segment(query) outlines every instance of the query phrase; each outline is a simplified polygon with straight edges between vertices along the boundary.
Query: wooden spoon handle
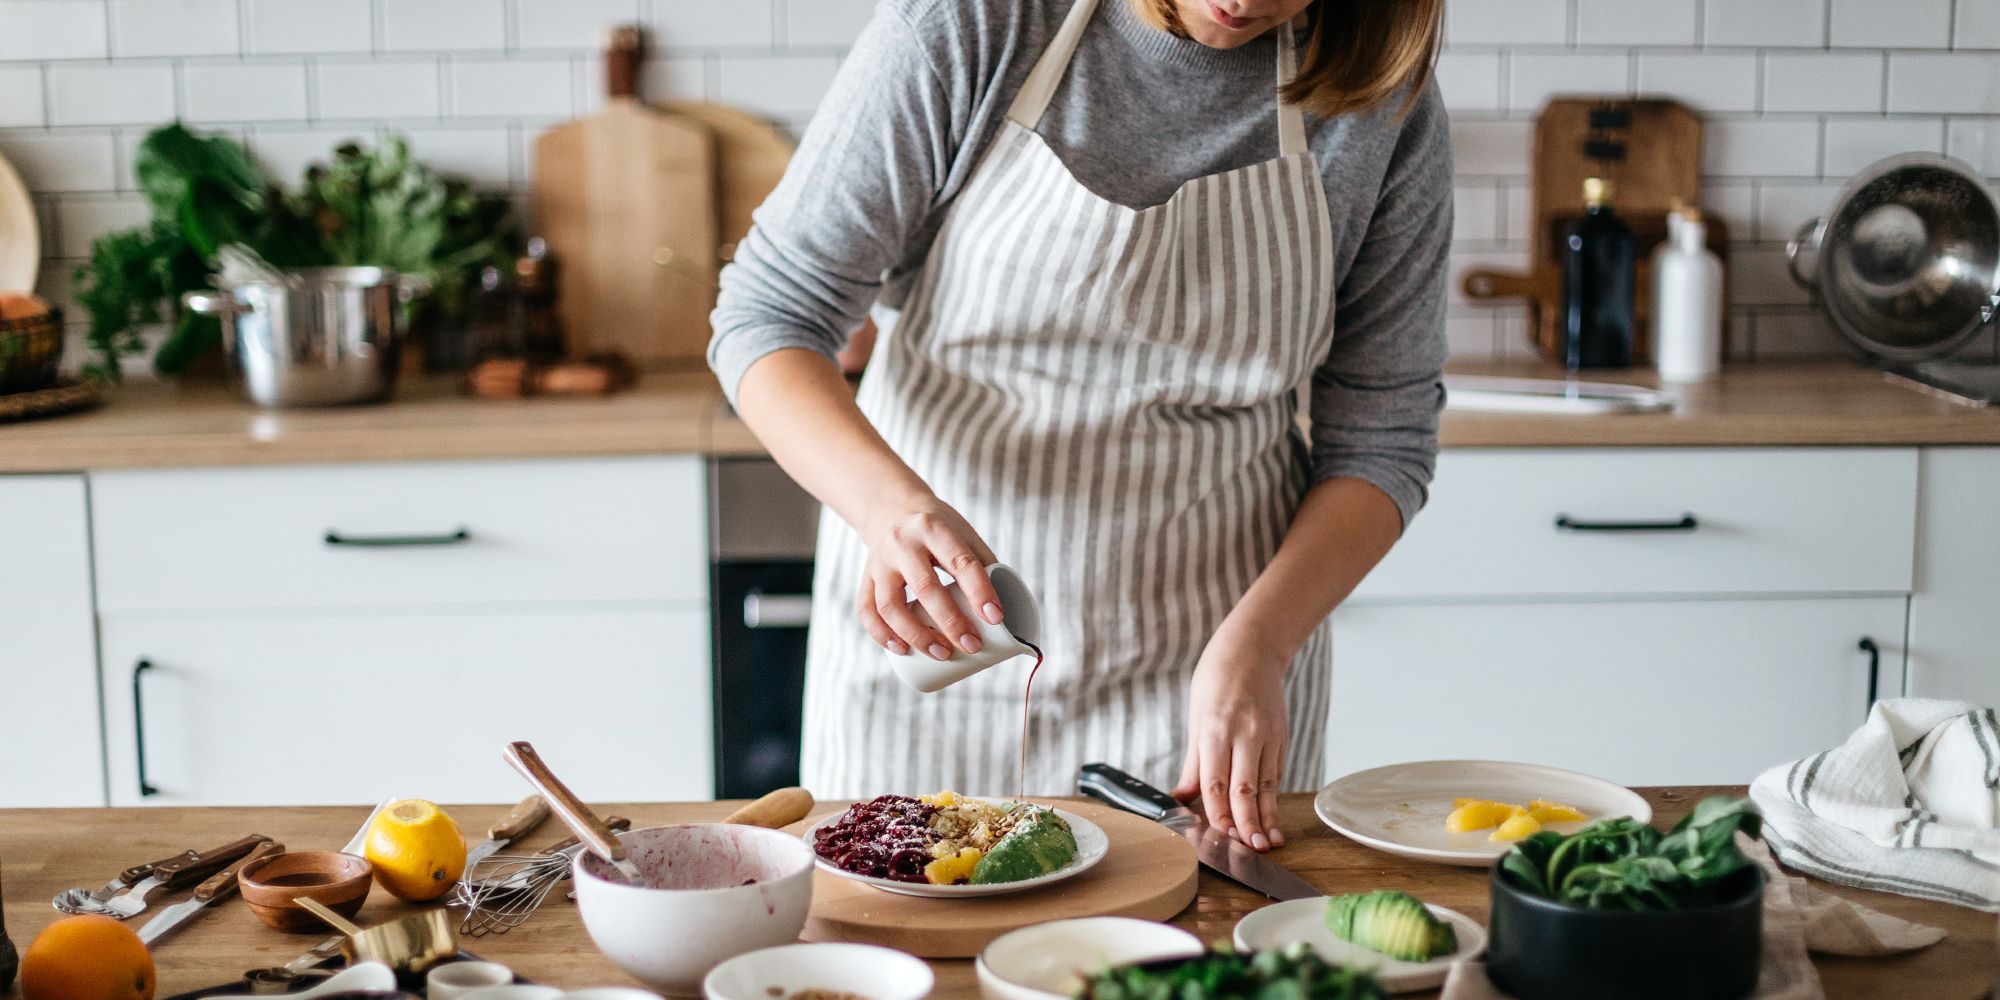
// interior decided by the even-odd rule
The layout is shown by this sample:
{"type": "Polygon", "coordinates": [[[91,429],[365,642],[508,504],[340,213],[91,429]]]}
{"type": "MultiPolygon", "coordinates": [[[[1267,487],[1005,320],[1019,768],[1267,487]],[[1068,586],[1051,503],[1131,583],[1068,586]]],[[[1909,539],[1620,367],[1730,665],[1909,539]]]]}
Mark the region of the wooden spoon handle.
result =
{"type": "Polygon", "coordinates": [[[311,913],[339,932],[351,938],[363,934],[363,929],[314,899],[303,895],[294,898],[295,904],[311,913]]]}
{"type": "Polygon", "coordinates": [[[504,752],[504,759],[547,799],[552,810],[590,850],[610,861],[621,862],[627,857],[623,845],[598,816],[573,793],[547,766],[527,741],[517,741],[509,745],[504,752]]]}
{"type": "Polygon", "coordinates": [[[813,796],[805,788],[789,787],[775,790],[736,810],[721,821],[727,824],[736,824],[778,829],[804,819],[816,803],[813,796]]]}

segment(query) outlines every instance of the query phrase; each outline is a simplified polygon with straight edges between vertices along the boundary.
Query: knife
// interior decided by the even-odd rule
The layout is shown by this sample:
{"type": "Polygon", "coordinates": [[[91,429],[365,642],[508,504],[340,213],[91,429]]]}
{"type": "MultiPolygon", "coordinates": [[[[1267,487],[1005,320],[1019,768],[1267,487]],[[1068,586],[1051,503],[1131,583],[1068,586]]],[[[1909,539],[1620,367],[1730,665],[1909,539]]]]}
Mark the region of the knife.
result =
{"type": "Polygon", "coordinates": [[[270,841],[263,841],[238,860],[198,885],[187,900],[164,908],[138,932],[141,942],[150,946],[159,938],[179,925],[196,912],[213,903],[225,900],[237,890],[240,872],[263,858],[285,851],[284,845],[270,841]]]}
{"type": "Polygon", "coordinates": [[[270,839],[261,835],[254,834],[191,858],[179,858],[155,866],[151,875],[106,902],[101,912],[121,920],[136,916],[148,907],[148,893],[163,885],[175,889],[204,879],[217,870],[239,859],[270,839]]]}
{"type": "Polygon", "coordinates": [[[81,888],[66,889],[55,897],[53,904],[58,910],[74,913],[97,912],[103,903],[119,892],[151,874],[156,867],[176,860],[193,859],[198,856],[198,852],[191,849],[178,854],[125,869],[97,891],[87,891],[81,888]]]}
{"type": "Polygon", "coordinates": [[[1203,867],[1279,901],[1320,897],[1326,894],[1271,859],[1232,839],[1224,832],[1213,828],[1199,815],[1161,791],[1109,765],[1091,762],[1079,770],[1079,786],[1082,792],[1105,803],[1158,822],[1181,835],[1191,844],[1203,867]]]}
{"type": "Polygon", "coordinates": [[[464,868],[469,871],[476,865],[498,851],[532,832],[547,818],[549,811],[546,801],[539,795],[531,795],[519,802],[497,823],[486,831],[486,838],[468,853],[464,868]]]}

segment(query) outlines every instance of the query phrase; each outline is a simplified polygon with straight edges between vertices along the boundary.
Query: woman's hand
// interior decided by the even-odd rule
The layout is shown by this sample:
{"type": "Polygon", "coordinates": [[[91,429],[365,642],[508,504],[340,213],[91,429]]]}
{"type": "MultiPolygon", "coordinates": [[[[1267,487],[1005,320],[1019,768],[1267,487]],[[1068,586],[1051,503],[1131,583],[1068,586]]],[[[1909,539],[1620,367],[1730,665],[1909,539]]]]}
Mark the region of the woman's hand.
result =
{"type": "Polygon", "coordinates": [[[995,560],[991,551],[961,514],[927,492],[882,504],[861,531],[869,551],[858,593],[857,616],[868,633],[877,642],[899,656],[916,649],[940,661],[952,657],[951,645],[975,654],[982,646],[977,626],[950,598],[934,569],[941,566],[960,586],[974,608],[990,624],[1001,624],[1004,610],[984,568],[995,560]],[[906,585],[938,628],[925,626],[906,601],[906,585]]]}
{"type": "Polygon", "coordinates": [[[1209,641],[1194,672],[1189,705],[1188,748],[1182,775],[1172,794],[1185,803],[1200,797],[1209,824],[1261,852],[1285,843],[1278,819],[1278,788],[1290,737],[1283,683],[1290,659],[1234,633],[1226,623],[1209,641]]]}

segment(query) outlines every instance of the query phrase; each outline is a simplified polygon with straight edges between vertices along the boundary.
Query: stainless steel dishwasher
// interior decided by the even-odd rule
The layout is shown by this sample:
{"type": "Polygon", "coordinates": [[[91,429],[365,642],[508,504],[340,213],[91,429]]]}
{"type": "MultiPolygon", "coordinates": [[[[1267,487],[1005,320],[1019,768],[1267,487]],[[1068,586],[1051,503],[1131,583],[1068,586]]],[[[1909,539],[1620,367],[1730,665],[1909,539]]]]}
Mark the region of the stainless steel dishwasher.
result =
{"type": "Polygon", "coordinates": [[[820,505],[768,458],[715,458],[710,463],[709,485],[713,659],[715,789],[718,798],[748,798],[798,782],[804,673],[815,538],[820,505]]]}

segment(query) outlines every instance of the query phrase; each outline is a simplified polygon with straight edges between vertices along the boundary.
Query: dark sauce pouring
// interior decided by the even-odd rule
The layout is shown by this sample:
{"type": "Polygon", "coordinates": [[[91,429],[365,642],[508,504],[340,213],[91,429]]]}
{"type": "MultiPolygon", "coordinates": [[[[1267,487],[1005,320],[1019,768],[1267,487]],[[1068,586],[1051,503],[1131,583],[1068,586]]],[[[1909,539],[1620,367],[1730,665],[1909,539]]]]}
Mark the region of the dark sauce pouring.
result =
{"type": "Polygon", "coordinates": [[[1035,657],[1035,662],[1029,673],[1024,690],[1022,726],[1019,750],[1017,801],[1026,801],[1026,760],[1028,751],[1031,715],[1030,709],[1033,683],[1036,674],[1044,661],[1043,651],[1038,645],[1015,634],[1014,638],[1032,651],[1035,657]]]}

